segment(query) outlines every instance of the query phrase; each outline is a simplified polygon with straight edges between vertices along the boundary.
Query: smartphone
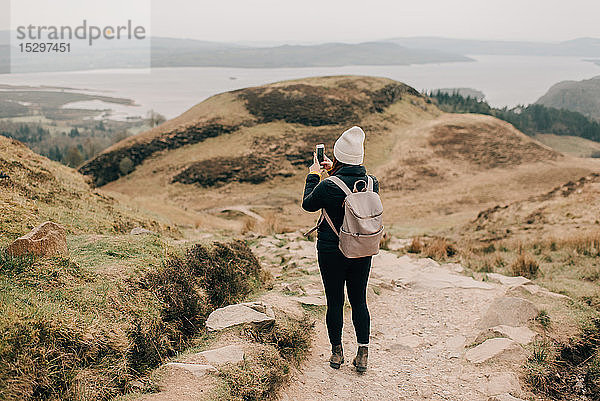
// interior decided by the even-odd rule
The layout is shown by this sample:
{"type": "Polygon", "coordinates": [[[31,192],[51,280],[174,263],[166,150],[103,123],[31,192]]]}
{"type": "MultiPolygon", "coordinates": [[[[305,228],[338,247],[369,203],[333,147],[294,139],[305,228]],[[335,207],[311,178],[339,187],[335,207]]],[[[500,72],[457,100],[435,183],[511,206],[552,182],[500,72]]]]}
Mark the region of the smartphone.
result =
{"type": "Polygon", "coordinates": [[[324,144],[319,144],[317,145],[316,146],[316,151],[317,159],[320,165],[324,160],[324,144]]]}

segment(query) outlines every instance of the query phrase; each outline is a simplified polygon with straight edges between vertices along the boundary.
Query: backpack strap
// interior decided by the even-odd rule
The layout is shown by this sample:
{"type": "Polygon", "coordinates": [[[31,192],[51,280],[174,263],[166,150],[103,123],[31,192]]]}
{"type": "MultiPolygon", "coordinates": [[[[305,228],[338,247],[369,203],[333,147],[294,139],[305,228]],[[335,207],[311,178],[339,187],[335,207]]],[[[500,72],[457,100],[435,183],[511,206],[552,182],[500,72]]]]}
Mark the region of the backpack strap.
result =
{"type": "Polygon", "coordinates": [[[339,237],[339,234],[332,221],[328,215],[325,209],[321,209],[321,215],[316,225],[311,229],[307,232],[303,234],[303,235],[307,237],[313,232],[318,229],[324,219],[326,220],[336,235],[337,236],[339,237]]]}
{"type": "Polygon", "coordinates": [[[373,178],[369,175],[367,175],[367,190],[371,192],[375,191],[374,190],[374,182],[373,178]]]}
{"type": "Polygon", "coordinates": [[[321,212],[321,216],[320,216],[318,221],[315,226],[305,233],[303,235],[307,237],[313,232],[318,229],[323,219],[323,215],[321,212]]]}
{"type": "Polygon", "coordinates": [[[339,237],[339,235],[338,231],[335,227],[332,221],[328,215],[325,209],[322,209],[322,215],[328,223],[335,234],[339,237]]]}
{"type": "Polygon", "coordinates": [[[328,180],[329,180],[335,183],[339,188],[343,190],[346,195],[347,196],[351,194],[352,192],[344,182],[343,180],[336,176],[331,176],[325,179],[328,180]]]}

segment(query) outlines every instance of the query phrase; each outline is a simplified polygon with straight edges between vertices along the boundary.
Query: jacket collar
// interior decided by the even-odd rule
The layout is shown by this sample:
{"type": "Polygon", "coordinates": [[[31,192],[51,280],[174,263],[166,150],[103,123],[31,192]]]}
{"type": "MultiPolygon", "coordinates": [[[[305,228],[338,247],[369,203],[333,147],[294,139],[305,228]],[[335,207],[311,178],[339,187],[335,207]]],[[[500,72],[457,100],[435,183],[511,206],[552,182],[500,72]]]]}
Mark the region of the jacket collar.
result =
{"type": "Polygon", "coordinates": [[[366,168],[362,165],[347,165],[342,167],[333,175],[340,176],[365,176],[366,174],[366,168]]]}

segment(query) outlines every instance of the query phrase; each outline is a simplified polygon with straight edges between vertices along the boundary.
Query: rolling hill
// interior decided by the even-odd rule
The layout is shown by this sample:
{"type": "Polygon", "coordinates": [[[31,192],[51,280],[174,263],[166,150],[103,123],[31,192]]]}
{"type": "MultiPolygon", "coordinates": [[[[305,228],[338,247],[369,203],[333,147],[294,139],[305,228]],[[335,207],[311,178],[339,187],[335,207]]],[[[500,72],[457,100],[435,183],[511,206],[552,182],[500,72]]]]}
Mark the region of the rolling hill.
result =
{"type": "Polygon", "coordinates": [[[290,228],[308,227],[315,216],[301,212],[299,202],[304,178],[315,144],[323,142],[329,155],[336,137],[347,127],[356,124],[361,125],[367,133],[365,165],[380,178],[386,206],[386,220],[403,235],[425,231],[443,231],[474,218],[481,209],[547,191],[563,183],[590,173],[600,166],[600,161],[566,156],[521,133],[511,125],[490,116],[442,113],[431,101],[409,86],[389,79],[352,76],[336,76],[289,81],[219,94],[197,105],[180,116],[156,128],[118,143],[79,168],[106,191],[126,196],[146,208],[165,215],[174,222],[194,226],[241,229],[250,215],[270,216],[290,228]]]}
{"type": "Polygon", "coordinates": [[[600,56],[600,39],[583,37],[561,42],[504,41],[494,40],[459,39],[436,37],[406,37],[389,39],[390,42],[412,49],[424,49],[441,50],[459,54],[472,55],[512,55],[535,56],[572,56],[595,57],[600,56]]]}
{"type": "Polygon", "coordinates": [[[481,211],[475,220],[469,224],[467,230],[478,239],[487,240],[495,240],[507,238],[542,238],[550,236],[557,238],[566,238],[578,234],[597,231],[600,224],[599,216],[600,210],[600,174],[593,173],[559,186],[545,193],[491,208],[481,211]]]}
{"type": "Polygon", "coordinates": [[[0,171],[5,177],[0,179],[0,202],[2,213],[0,217],[0,245],[26,233],[32,228],[44,221],[51,220],[64,225],[70,233],[119,233],[126,232],[137,225],[157,230],[167,230],[171,227],[162,223],[159,217],[120,204],[117,200],[105,194],[100,190],[92,190],[83,176],[76,171],[35,153],[18,141],[0,136],[0,171]]]}

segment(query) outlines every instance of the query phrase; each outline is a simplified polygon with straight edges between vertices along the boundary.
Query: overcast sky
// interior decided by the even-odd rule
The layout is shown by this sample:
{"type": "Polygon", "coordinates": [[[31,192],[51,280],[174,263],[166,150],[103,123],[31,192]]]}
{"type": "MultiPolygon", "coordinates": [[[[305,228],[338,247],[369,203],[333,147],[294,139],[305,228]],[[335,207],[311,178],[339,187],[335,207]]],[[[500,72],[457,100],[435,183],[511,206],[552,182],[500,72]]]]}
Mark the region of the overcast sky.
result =
{"type": "Polygon", "coordinates": [[[465,38],[556,41],[585,36],[600,37],[600,0],[367,0],[215,0],[211,1],[155,0],[153,4],[153,34],[167,36],[186,36],[192,38],[225,41],[256,40],[331,41],[357,41],[400,36],[441,36],[465,38]]]}
{"type": "Polygon", "coordinates": [[[438,36],[462,38],[550,41],[561,41],[585,36],[600,37],[600,1],[596,0],[392,0],[229,0],[196,1],[192,0],[119,0],[116,7],[110,5],[111,1],[83,0],[12,0],[20,4],[31,3],[36,6],[26,8],[34,20],[36,14],[47,18],[55,18],[57,24],[78,13],[71,8],[57,7],[58,3],[70,2],[80,11],[97,16],[110,9],[124,13],[129,4],[152,1],[152,36],[182,37],[216,41],[242,42],[287,41],[291,42],[362,41],[401,36],[438,36]]]}

